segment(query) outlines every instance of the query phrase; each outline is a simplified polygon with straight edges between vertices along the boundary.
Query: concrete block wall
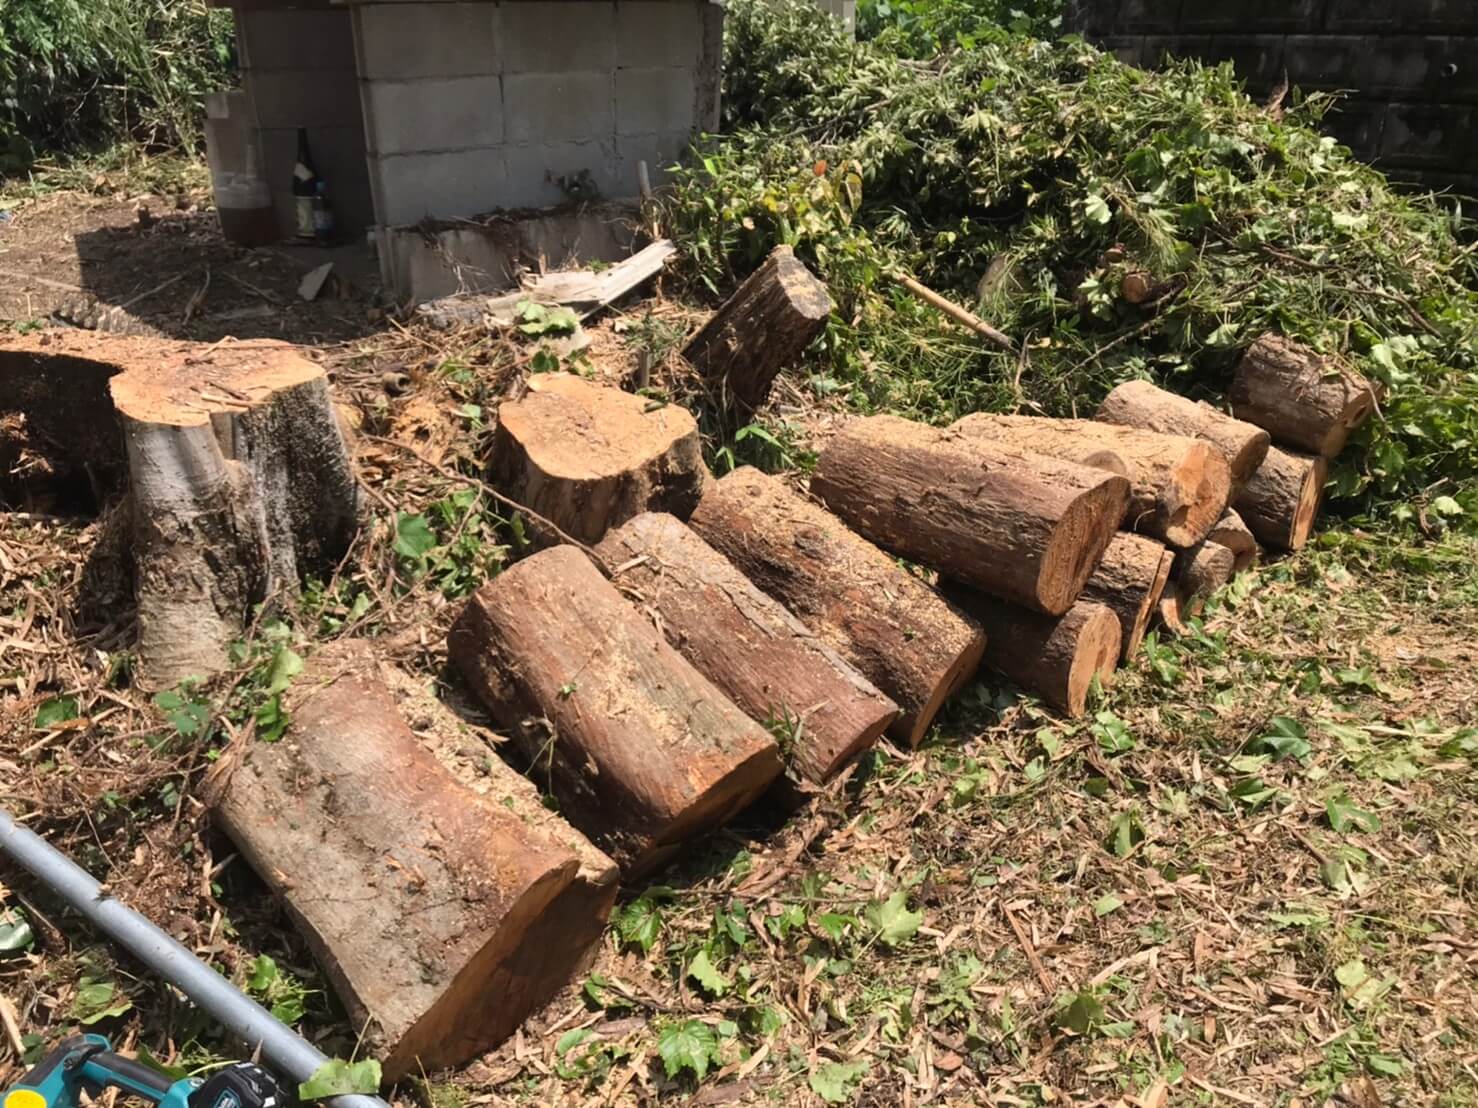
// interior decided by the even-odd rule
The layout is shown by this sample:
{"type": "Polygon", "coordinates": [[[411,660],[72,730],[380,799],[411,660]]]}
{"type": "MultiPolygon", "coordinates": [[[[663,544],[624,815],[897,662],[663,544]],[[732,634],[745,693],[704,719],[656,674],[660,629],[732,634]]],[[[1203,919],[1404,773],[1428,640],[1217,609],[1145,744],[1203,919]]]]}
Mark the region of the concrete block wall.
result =
{"type": "Polygon", "coordinates": [[[704,0],[520,0],[432,3],[412,2],[356,3],[352,9],[370,172],[378,222],[391,226],[553,205],[575,199],[630,197],[637,193],[637,162],[646,161],[655,184],[686,148],[694,132],[717,127],[723,9],[704,0]]]}
{"type": "Polygon", "coordinates": [[[1478,119],[1478,0],[1076,0],[1069,20],[1088,37],[1132,64],[1155,67],[1168,55],[1232,62],[1254,96],[1266,95],[1287,74],[1290,84],[1303,89],[1346,92],[1347,100],[1326,119],[1329,130],[1360,157],[1399,177],[1478,196],[1478,144],[1473,138],[1478,119]]]}

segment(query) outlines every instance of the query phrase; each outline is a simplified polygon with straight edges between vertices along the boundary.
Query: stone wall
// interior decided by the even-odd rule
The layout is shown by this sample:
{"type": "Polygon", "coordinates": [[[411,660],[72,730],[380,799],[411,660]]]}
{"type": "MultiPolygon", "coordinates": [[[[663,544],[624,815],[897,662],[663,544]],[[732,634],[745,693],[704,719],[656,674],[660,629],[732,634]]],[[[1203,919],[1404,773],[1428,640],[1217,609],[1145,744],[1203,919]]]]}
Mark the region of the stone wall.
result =
{"type": "Polygon", "coordinates": [[[1348,100],[1326,120],[1330,131],[1359,155],[1395,176],[1478,196],[1478,143],[1473,140],[1478,118],[1478,0],[1075,0],[1071,21],[1090,38],[1134,65],[1155,66],[1168,54],[1234,63],[1253,96],[1264,96],[1287,75],[1290,85],[1307,90],[1348,91],[1348,100]]]}

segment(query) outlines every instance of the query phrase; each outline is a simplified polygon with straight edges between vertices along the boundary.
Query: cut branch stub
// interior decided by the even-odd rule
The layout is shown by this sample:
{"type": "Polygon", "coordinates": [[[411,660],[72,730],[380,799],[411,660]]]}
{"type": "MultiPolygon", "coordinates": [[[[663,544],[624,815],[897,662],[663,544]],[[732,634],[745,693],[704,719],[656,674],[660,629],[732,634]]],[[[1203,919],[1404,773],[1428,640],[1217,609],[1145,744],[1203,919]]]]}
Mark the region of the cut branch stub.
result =
{"type": "Polygon", "coordinates": [[[782,772],[780,754],[772,738],[676,652],[621,596],[584,553],[569,545],[551,548],[521,561],[476,592],[448,636],[449,655],[490,711],[508,730],[537,781],[555,794],[563,814],[617,861],[628,876],[644,874],[669,859],[685,841],[724,822],[762,792],[782,772]]]}
{"type": "Polygon", "coordinates": [[[1198,543],[1225,510],[1230,494],[1231,474],[1223,455],[1215,446],[1195,438],[1094,421],[976,413],[954,423],[951,429],[1002,449],[1026,451],[1118,472],[1131,481],[1131,501],[1124,527],[1158,538],[1172,546],[1185,547],[1198,543]]]}
{"type": "Polygon", "coordinates": [[[898,742],[915,747],[923,738],[943,701],[973,675],[985,644],[979,625],[944,600],[938,593],[824,510],[754,468],[743,467],[711,485],[690,521],[693,529],[768,595],[777,600],[900,706],[903,713],[888,729],[898,742]]]}
{"type": "Polygon", "coordinates": [[[1119,619],[1122,635],[1122,659],[1126,660],[1138,650],[1166,587],[1175,559],[1175,553],[1155,540],[1120,532],[1108,546],[1098,567],[1085,586],[1079,599],[1099,603],[1111,609],[1119,619]]]}
{"type": "Polygon", "coordinates": [[[833,306],[826,287],[795,257],[789,245],[776,247],[757,270],[749,276],[684,348],[683,355],[706,381],[722,386],[726,394],[744,411],[761,407],[778,372],[794,364],[824,328],[833,306]]]}
{"type": "Polygon", "coordinates": [[[1252,532],[1265,545],[1288,551],[1301,549],[1311,533],[1322,497],[1328,466],[1324,458],[1294,454],[1275,447],[1270,449],[1262,465],[1235,501],[1235,509],[1252,532]]]}
{"type": "Polygon", "coordinates": [[[641,610],[648,612],[673,647],[758,722],[786,726],[793,738],[787,758],[803,778],[822,785],[877,740],[899,713],[899,708],[777,601],[759,590],[725,558],[679,520],[667,515],[651,513],[639,516],[606,536],[596,551],[617,586],[641,610]]]}
{"type": "Polygon", "coordinates": [[[609,529],[647,510],[664,511],[685,519],[699,500],[707,474],[696,422],[688,411],[562,373],[531,376],[526,397],[500,405],[493,449],[494,482],[513,499],[545,517],[576,540],[594,543],[609,529]]]}
{"type": "Polygon", "coordinates": [[[1242,356],[1227,396],[1236,416],[1266,429],[1280,445],[1328,458],[1339,454],[1350,434],[1374,412],[1377,398],[1370,382],[1335,359],[1271,332],[1260,337],[1242,356]]]}
{"type": "Polygon", "coordinates": [[[812,491],[845,522],[876,544],[990,593],[1051,614],[1062,614],[1072,605],[1124,518],[1129,498],[1129,480],[1116,474],[1053,458],[990,446],[971,436],[889,416],[875,416],[850,422],[823,450],[811,483],[812,491]]]}
{"type": "Polygon", "coordinates": [[[237,746],[207,783],[215,817],[259,875],[284,900],[356,1025],[366,1029],[371,1051],[382,1058],[387,1079],[459,1065],[495,1046],[566,982],[586,958],[615,897],[615,868],[586,845],[572,849],[573,832],[554,815],[464,786],[407,726],[380,668],[362,641],[328,646],[313,656],[286,697],[291,726],[281,743],[237,746]]]}
{"type": "Polygon", "coordinates": [[[1243,486],[1260,465],[1270,444],[1269,433],[1260,427],[1228,415],[1209,405],[1168,392],[1146,381],[1136,380],[1120,384],[1104,399],[1095,418],[1107,423],[1140,428],[1167,434],[1190,436],[1210,441],[1221,450],[1230,467],[1233,494],[1243,486]]]}

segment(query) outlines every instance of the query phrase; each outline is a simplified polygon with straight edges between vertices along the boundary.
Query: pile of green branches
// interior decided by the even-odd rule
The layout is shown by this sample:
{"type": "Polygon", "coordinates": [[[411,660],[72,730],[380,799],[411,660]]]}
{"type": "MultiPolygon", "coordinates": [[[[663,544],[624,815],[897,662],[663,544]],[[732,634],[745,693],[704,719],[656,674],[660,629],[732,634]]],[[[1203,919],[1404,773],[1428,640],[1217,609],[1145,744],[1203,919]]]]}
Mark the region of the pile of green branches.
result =
{"type": "Polygon", "coordinates": [[[847,389],[858,408],[886,407],[938,422],[978,408],[1086,415],[1119,380],[1143,376],[1190,395],[1218,396],[1242,348],[1268,328],[1346,357],[1387,389],[1382,410],[1335,467],[1332,492],[1345,510],[1436,526],[1478,514],[1478,247],[1465,243],[1460,205],[1401,194],[1316,128],[1329,101],[1310,97],[1281,112],[1249,101],[1229,68],[1183,63],[1163,73],[1142,73],[1072,37],[1051,43],[1008,35],[918,61],[878,42],[854,42],[833,22],[800,3],[733,0],[727,11],[725,131],[679,171],[666,218],[696,278],[716,292],[748,271],[775,243],[789,243],[829,282],[839,306],[812,368],[818,389],[847,389]],[[995,350],[911,298],[888,275],[899,268],[976,310],[1023,344],[1019,354],[995,350]],[[1130,273],[1149,277],[1160,293],[1148,303],[1132,304],[1121,293],[1130,273]]]}

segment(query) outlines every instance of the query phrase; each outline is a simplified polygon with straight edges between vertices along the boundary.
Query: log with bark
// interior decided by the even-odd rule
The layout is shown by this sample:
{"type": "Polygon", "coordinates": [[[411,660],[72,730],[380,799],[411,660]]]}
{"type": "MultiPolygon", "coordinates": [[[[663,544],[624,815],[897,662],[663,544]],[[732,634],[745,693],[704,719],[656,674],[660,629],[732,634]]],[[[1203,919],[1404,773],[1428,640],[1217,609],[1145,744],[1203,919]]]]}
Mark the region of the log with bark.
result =
{"type": "Polygon", "coordinates": [[[1350,436],[1375,410],[1376,395],[1369,381],[1337,360],[1272,332],[1259,337],[1244,354],[1236,370],[1227,397],[1236,416],[1266,429],[1281,446],[1330,458],[1338,454],[1350,436]]]}
{"type": "Polygon", "coordinates": [[[1236,559],[1235,572],[1240,573],[1249,567],[1256,560],[1259,550],[1256,538],[1238,513],[1234,509],[1229,509],[1207,535],[1207,540],[1221,545],[1232,551],[1236,559]]]}
{"type": "Polygon", "coordinates": [[[1236,574],[1236,556],[1229,548],[1209,540],[1178,553],[1172,576],[1172,587],[1178,602],[1178,614],[1181,620],[1199,615],[1211,595],[1232,581],[1236,574]]]}
{"type": "Polygon", "coordinates": [[[899,707],[777,601],[758,589],[725,558],[679,520],[666,514],[646,513],[608,534],[595,550],[619,590],[651,618],[676,650],[754,719],[771,727],[784,727],[790,739],[785,754],[791,767],[807,780],[822,785],[874,743],[899,714],[899,707]]]}
{"type": "Polygon", "coordinates": [[[1272,447],[1262,465],[1235,501],[1234,507],[1253,534],[1265,545],[1288,551],[1300,550],[1310,536],[1322,497],[1328,465],[1324,458],[1297,454],[1272,447]]]}
{"type": "Polygon", "coordinates": [[[695,419],[679,405],[661,403],[562,373],[533,375],[528,382],[528,393],[521,399],[500,405],[492,453],[493,480],[503,492],[555,524],[571,537],[584,542],[597,542],[608,529],[648,510],[665,511],[685,519],[699,500],[707,474],[695,419]]]}
{"type": "Polygon", "coordinates": [[[475,592],[448,637],[449,656],[494,717],[505,727],[536,780],[556,796],[562,813],[633,876],[648,872],[671,858],[686,840],[721,824],[765,789],[782,771],[780,752],[769,734],[680,656],[620,594],[585,554],[569,545],[550,548],[521,561],[475,592]]]}
{"type": "Polygon", "coordinates": [[[824,328],[833,306],[826,286],[797,259],[789,246],[777,246],[686,345],[682,353],[704,379],[722,388],[726,397],[742,410],[753,410],[763,404],[778,373],[792,365],[824,328]]]}
{"type": "Polygon", "coordinates": [[[874,543],[987,592],[1051,614],[1062,614],[1072,605],[1126,515],[1130,482],[1117,474],[1049,457],[991,446],[961,432],[942,430],[892,416],[875,416],[851,422],[825,446],[811,482],[812,491],[845,522],[874,543]]]}
{"type": "Polygon", "coordinates": [[[1156,612],[1175,560],[1175,553],[1157,541],[1133,534],[1119,533],[1109,545],[1098,567],[1083,589],[1080,600],[1103,604],[1114,612],[1120,623],[1122,643],[1121,659],[1126,660],[1137,651],[1156,612]]]}
{"type": "Polygon", "coordinates": [[[1222,453],[1213,445],[1195,438],[1094,421],[976,413],[958,420],[951,429],[998,448],[1045,455],[1088,466],[1106,468],[1127,477],[1131,483],[1131,500],[1124,526],[1182,549],[1200,541],[1226,508],[1230,493],[1230,471],[1222,453]]]}
{"type": "Polygon", "coordinates": [[[312,657],[284,698],[291,725],[282,741],[234,747],[206,783],[215,818],[258,874],[285,903],[343,1002],[353,1027],[365,1029],[368,1051],[382,1059],[387,1080],[461,1064],[495,1046],[562,987],[587,958],[615,898],[616,867],[520,789],[495,786],[482,794],[462,784],[406,725],[382,669],[361,640],[327,646],[312,657]]]}
{"type": "Polygon", "coordinates": [[[944,586],[947,594],[980,621],[988,636],[984,663],[1004,674],[1022,688],[1070,716],[1079,716],[1086,710],[1087,698],[1095,677],[1104,685],[1110,680],[1122,653],[1122,636],[1119,619],[1108,606],[1081,599],[1060,616],[1045,615],[999,599],[951,580],[944,586]]]}
{"type": "Polygon", "coordinates": [[[1232,417],[1203,402],[1198,402],[1161,389],[1146,381],[1136,380],[1119,384],[1103,401],[1095,418],[1103,422],[1204,439],[1217,445],[1230,466],[1233,494],[1243,486],[1262,462],[1270,443],[1270,436],[1262,428],[1232,417]]]}
{"type": "Polygon", "coordinates": [[[821,508],[754,468],[743,467],[711,485],[690,521],[693,529],[763,591],[778,601],[901,707],[902,714],[888,729],[898,742],[915,747],[923,738],[943,701],[973,675],[985,645],[980,626],[938,595],[936,591],[821,508]]]}

